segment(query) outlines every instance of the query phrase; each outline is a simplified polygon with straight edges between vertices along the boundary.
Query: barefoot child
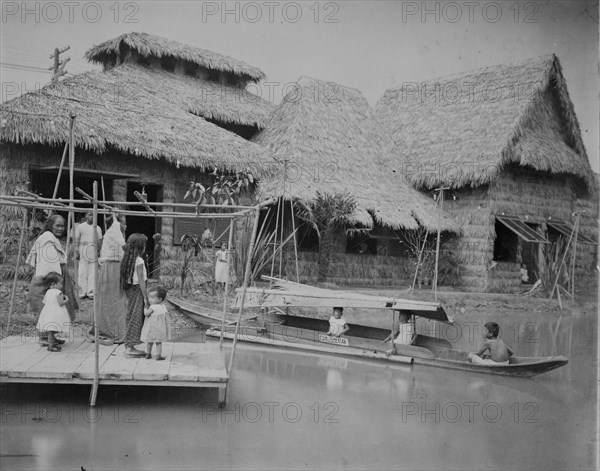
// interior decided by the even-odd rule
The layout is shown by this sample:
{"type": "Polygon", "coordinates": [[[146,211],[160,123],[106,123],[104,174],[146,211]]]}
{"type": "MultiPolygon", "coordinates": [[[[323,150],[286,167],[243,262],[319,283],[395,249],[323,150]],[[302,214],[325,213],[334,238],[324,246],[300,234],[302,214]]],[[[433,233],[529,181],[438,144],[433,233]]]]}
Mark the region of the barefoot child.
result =
{"type": "Polygon", "coordinates": [[[339,307],[334,307],[333,315],[329,320],[330,327],[327,333],[329,335],[339,337],[349,330],[349,327],[343,315],[343,308],[339,307]]]}
{"type": "Polygon", "coordinates": [[[162,356],[162,342],[170,339],[170,324],[168,311],[164,303],[167,293],[164,287],[160,286],[149,287],[148,294],[150,307],[144,310],[145,319],[141,335],[141,339],[147,343],[145,359],[151,359],[152,344],[156,344],[156,360],[163,360],[166,358],[162,356]]]}
{"type": "Polygon", "coordinates": [[[43,300],[43,306],[36,327],[39,331],[48,331],[48,351],[55,352],[61,351],[60,344],[64,344],[64,340],[56,339],[56,333],[69,329],[71,320],[66,305],[70,299],[62,293],[63,285],[63,279],[62,275],[56,272],[50,272],[43,278],[48,288],[43,300]]]}
{"type": "Polygon", "coordinates": [[[499,327],[497,323],[493,322],[489,322],[484,325],[483,334],[485,341],[483,347],[476,353],[478,354],[469,353],[469,359],[473,364],[492,365],[509,365],[509,357],[513,355],[513,351],[501,340],[497,338],[499,333],[499,327]],[[489,358],[484,359],[482,356],[485,352],[489,352],[489,358]]]}

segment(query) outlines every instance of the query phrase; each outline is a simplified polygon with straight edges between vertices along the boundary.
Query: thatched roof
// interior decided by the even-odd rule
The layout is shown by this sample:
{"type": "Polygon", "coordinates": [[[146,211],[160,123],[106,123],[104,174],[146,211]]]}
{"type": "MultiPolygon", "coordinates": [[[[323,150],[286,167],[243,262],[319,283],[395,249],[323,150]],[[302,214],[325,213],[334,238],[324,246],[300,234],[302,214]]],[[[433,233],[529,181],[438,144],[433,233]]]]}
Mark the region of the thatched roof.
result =
{"type": "Polygon", "coordinates": [[[443,184],[454,188],[486,184],[496,178],[505,164],[512,163],[556,174],[572,174],[584,179],[591,189],[591,169],[582,140],[579,126],[558,59],[554,54],[523,61],[490,67],[419,83],[406,84],[386,91],[376,107],[377,115],[388,129],[397,147],[397,157],[404,161],[404,173],[416,186],[429,188],[443,184]]]}
{"type": "Polygon", "coordinates": [[[89,49],[85,56],[89,61],[105,65],[117,62],[117,58],[122,57],[129,49],[137,51],[141,56],[148,57],[153,56],[158,58],[171,56],[176,59],[190,62],[206,68],[231,73],[245,78],[250,81],[257,82],[266,78],[263,71],[244,62],[224,55],[157,36],[145,33],[132,32],[104,42],[89,49]]]}
{"type": "MultiPolygon", "coordinates": [[[[433,200],[415,190],[402,178],[393,153],[393,142],[378,123],[373,110],[359,91],[336,84],[303,77],[275,110],[265,129],[254,137],[253,141],[266,147],[280,161],[289,160],[285,197],[310,201],[314,199],[317,191],[331,194],[348,192],[355,197],[358,207],[352,221],[370,228],[374,219],[379,223],[395,229],[401,228],[416,229],[420,224],[432,229],[437,228],[438,213],[433,200]]],[[[280,173],[261,181],[261,194],[265,197],[282,195],[282,178],[280,173]]],[[[444,230],[457,230],[455,222],[444,213],[440,223],[444,230]]]]}
{"type": "Polygon", "coordinates": [[[105,72],[92,71],[77,75],[47,86],[37,92],[31,92],[0,105],[2,121],[0,140],[20,144],[34,143],[56,145],[64,143],[69,135],[69,113],[76,114],[75,138],[76,146],[101,153],[111,147],[126,153],[152,158],[165,158],[171,162],[190,167],[216,167],[229,170],[244,170],[249,162],[260,163],[268,159],[264,149],[196,115],[242,124],[263,126],[271,107],[269,103],[241,89],[203,82],[196,79],[153,70],[140,66],[125,64],[105,72]]]}

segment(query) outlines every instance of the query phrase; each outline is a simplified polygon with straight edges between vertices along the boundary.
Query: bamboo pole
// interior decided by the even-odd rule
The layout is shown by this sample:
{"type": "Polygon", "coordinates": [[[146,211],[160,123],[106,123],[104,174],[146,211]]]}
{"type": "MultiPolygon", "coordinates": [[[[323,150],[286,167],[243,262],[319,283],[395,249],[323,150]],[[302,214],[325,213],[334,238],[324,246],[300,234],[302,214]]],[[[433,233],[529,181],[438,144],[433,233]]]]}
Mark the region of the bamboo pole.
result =
{"type": "Polygon", "coordinates": [[[574,236],[573,245],[571,267],[571,288],[570,293],[572,298],[574,299],[575,289],[574,290],[575,280],[576,253],[579,227],[580,223],[580,219],[581,213],[577,212],[576,217],[574,228],[574,232],[575,232],[574,236]]]}
{"type": "MultiPolygon", "coordinates": [[[[104,178],[102,174],[101,176],[101,182],[102,198],[103,202],[106,198],[105,189],[104,178]]],[[[105,234],[107,230],[107,225],[106,218],[104,218],[103,221],[104,229],[105,234]]]]}
{"type": "MultiPolygon", "coordinates": [[[[244,213],[254,213],[255,206],[223,205],[200,205],[201,208],[212,209],[235,209],[243,212],[244,213]]],[[[128,206],[144,206],[144,202],[129,201],[125,202],[121,201],[110,200],[99,202],[99,205],[106,204],[122,205],[125,204],[128,206]]],[[[191,209],[198,207],[194,204],[174,203],[152,202],[152,206],[166,206],[181,207],[191,209]]],[[[70,199],[60,199],[61,202],[65,203],[86,204],[91,204],[89,200],[70,199]]],[[[259,204],[261,208],[275,203],[277,200],[271,199],[259,204]]],[[[56,198],[47,198],[37,195],[40,201],[44,202],[56,200],[56,198]]],[[[19,198],[12,195],[2,195],[2,197],[14,199],[15,198],[19,198]]],[[[212,218],[217,217],[215,212],[207,215],[212,218]]],[[[19,190],[20,192],[24,192],[24,190],[19,190]]],[[[227,213],[230,214],[237,214],[235,213],[227,213]]]]}
{"type": "Polygon", "coordinates": [[[429,233],[429,229],[426,229],[426,231],[424,239],[423,244],[419,252],[415,273],[411,287],[411,293],[413,293],[421,263],[422,257],[426,243],[427,237],[429,233]]]}
{"type": "MultiPolygon", "coordinates": [[[[122,210],[108,209],[111,206],[100,204],[98,205],[108,208],[104,210],[98,210],[98,214],[110,214],[117,210],[119,214],[143,217],[164,217],[194,219],[212,219],[216,218],[225,219],[237,218],[250,215],[247,211],[242,211],[233,213],[221,214],[212,213],[210,214],[202,214],[171,212],[162,212],[154,214],[147,212],[128,210],[122,210]]],[[[64,200],[57,200],[49,203],[39,200],[41,202],[33,202],[38,200],[23,197],[8,197],[4,195],[0,195],[0,205],[10,205],[37,209],[58,210],[65,212],[81,212],[82,208],[74,208],[63,204],[64,200]]],[[[88,200],[82,200],[83,203],[88,204],[88,200]]]]}
{"type": "Polygon", "coordinates": [[[69,259],[70,245],[72,234],[73,222],[74,214],[73,216],[74,202],[74,162],[75,158],[74,151],[74,131],[75,115],[71,114],[69,137],[69,197],[70,201],[69,204],[70,210],[68,214],[67,229],[67,239],[66,248],[67,266],[69,259]]]}
{"type": "Polygon", "coordinates": [[[224,338],[225,320],[226,315],[229,286],[229,282],[231,270],[231,266],[230,264],[232,260],[231,251],[233,236],[234,224],[235,220],[233,218],[230,223],[229,231],[228,246],[227,254],[228,268],[228,275],[226,280],[225,287],[223,305],[223,311],[221,327],[220,339],[219,344],[219,348],[222,349],[223,339],[224,338]]]}
{"type": "MultiPolygon", "coordinates": [[[[550,299],[552,299],[562,272],[566,256],[569,250],[570,245],[572,240],[575,233],[575,227],[573,227],[567,244],[560,264],[559,264],[556,278],[551,292],[550,299]]],[[[560,292],[559,294],[559,302],[562,310],[562,304],[560,300],[560,292]]]]}
{"type": "Polygon", "coordinates": [[[16,290],[18,275],[22,253],[25,235],[27,228],[27,218],[28,214],[27,209],[25,209],[23,215],[22,229],[20,239],[16,262],[15,267],[15,271],[12,288],[8,316],[7,321],[6,334],[9,335],[11,319],[12,314],[14,307],[14,301],[16,290]]]}
{"type": "Polygon", "coordinates": [[[246,292],[250,279],[251,265],[252,257],[254,250],[258,228],[258,224],[260,213],[260,206],[257,206],[255,210],[254,222],[251,240],[249,246],[245,270],[240,304],[234,337],[232,351],[227,372],[229,377],[231,375],[238,337],[244,305],[246,292]]]}
{"type": "Polygon", "coordinates": [[[285,200],[282,196],[282,209],[281,216],[280,239],[280,250],[281,248],[279,255],[279,278],[283,277],[282,276],[283,260],[284,234],[284,224],[285,204],[285,200]]]}
{"type": "MultiPolygon", "coordinates": [[[[94,264],[94,270],[96,271],[94,291],[93,310],[93,319],[95,346],[95,358],[94,379],[90,399],[90,405],[95,407],[99,382],[99,340],[98,317],[98,305],[100,293],[99,287],[98,264],[98,256],[96,256],[96,260],[94,264]]],[[[97,198],[98,194],[98,185],[97,181],[94,181],[93,186],[93,221],[92,225],[94,250],[98,251],[98,236],[97,232],[98,204],[97,198]]]]}
{"type": "Polygon", "coordinates": [[[57,195],[58,190],[61,177],[65,159],[69,145],[69,141],[68,140],[65,144],[65,145],[61,159],[61,160],[58,173],[53,192],[53,194],[52,198],[55,199],[57,195]]]}
{"type": "Polygon", "coordinates": [[[294,248],[295,258],[296,278],[296,282],[299,283],[299,275],[298,252],[297,241],[296,232],[295,221],[294,210],[293,199],[290,199],[291,205],[292,231],[293,229],[294,239],[294,248]]]}
{"type": "Polygon", "coordinates": [[[443,207],[444,191],[444,187],[440,187],[439,199],[438,222],[437,232],[436,251],[435,265],[434,278],[434,300],[437,301],[437,289],[438,277],[439,255],[440,244],[441,226],[441,218],[443,207]]]}
{"type": "Polygon", "coordinates": [[[271,270],[270,274],[272,278],[274,274],[275,261],[276,255],[277,240],[277,236],[279,227],[279,218],[282,198],[279,198],[278,201],[276,217],[275,234],[275,236],[273,242],[273,252],[271,264],[271,270]]]}

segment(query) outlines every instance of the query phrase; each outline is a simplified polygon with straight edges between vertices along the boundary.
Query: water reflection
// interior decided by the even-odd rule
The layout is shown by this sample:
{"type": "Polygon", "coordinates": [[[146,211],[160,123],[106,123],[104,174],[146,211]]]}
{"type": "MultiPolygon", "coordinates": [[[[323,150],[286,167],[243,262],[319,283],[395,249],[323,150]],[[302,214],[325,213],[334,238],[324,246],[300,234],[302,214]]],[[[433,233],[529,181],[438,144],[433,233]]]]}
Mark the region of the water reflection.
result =
{"type": "MultiPolygon", "coordinates": [[[[86,406],[90,387],[38,385],[2,385],[2,426],[0,431],[1,463],[2,469],[168,469],[309,469],[313,468],[358,469],[594,469],[596,452],[596,321],[593,315],[537,323],[536,342],[523,341],[530,332],[525,325],[510,332],[510,318],[503,323],[504,335],[521,336],[520,342],[509,342],[521,354],[567,354],[571,361],[566,367],[532,379],[515,378],[460,372],[422,366],[394,365],[240,343],[225,411],[216,410],[216,391],[175,388],[100,387],[98,408],[93,411],[86,406]]],[[[467,340],[459,339],[462,348],[472,348],[467,340]]]]}

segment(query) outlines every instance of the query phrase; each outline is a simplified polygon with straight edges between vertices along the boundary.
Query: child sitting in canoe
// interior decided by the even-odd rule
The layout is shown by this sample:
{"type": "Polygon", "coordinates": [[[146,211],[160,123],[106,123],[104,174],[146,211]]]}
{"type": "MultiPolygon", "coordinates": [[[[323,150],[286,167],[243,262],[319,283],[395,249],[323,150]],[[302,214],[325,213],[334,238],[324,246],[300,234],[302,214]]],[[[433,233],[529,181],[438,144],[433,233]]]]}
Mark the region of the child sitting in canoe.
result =
{"type": "Polygon", "coordinates": [[[339,337],[349,330],[349,327],[343,315],[343,307],[334,307],[333,315],[329,320],[330,327],[327,333],[327,335],[339,337]]]}
{"type": "Polygon", "coordinates": [[[486,365],[509,365],[509,357],[513,355],[513,351],[501,340],[497,338],[499,333],[499,327],[497,323],[493,322],[489,322],[484,325],[483,334],[485,341],[483,347],[475,354],[470,352],[468,356],[470,361],[475,364],[486,365]],[[489,358],[481,358],[487,351],[489,355],[489,358]]]}
{"type": "MultiPolygon", "coordinates": [[[[414,326],[410,321],[410,316],[405,312],[399,311],[399,323],[395,331],[395,336],[393,340],[393,348],[385,353],[389,356],[397,353],[396,349],[396,345],[411,345],[413,341],[414,333],[415,333],[414,326]]],[[[384,340],[387,342],[391,340],[391,335],[384,340]]]]}

